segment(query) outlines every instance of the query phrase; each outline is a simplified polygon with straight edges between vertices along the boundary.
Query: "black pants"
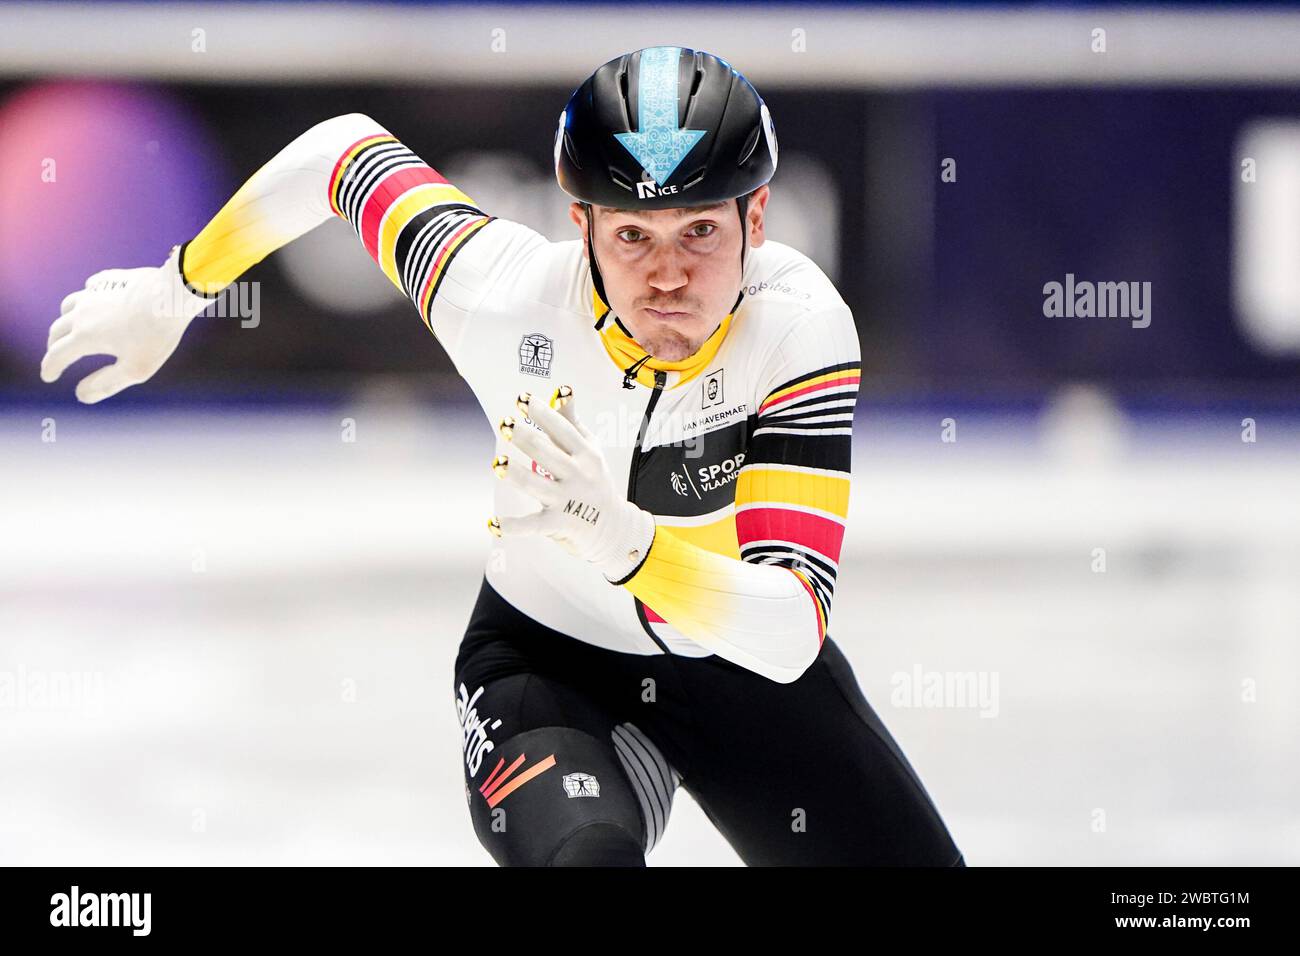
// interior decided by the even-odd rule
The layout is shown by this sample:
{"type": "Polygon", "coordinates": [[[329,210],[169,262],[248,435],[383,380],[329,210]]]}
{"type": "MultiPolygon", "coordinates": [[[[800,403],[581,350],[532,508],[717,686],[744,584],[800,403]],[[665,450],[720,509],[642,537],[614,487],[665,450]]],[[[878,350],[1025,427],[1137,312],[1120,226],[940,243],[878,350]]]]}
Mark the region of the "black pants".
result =
{"type": "Polygon", "coordinates": [[[676,786],[684,786],[747,865],[964,865],[964,860],[913,768],[865,699],[844,656],[828,634],[816,662],[794,683],[779,684],[715,656],[637,655],[603,650],[542,626],[510,605],[484,581],[456,662],[455,693],[464,735],[466,794],[478,838],[500,865],[639,865],[664,831],[676,786]]]}

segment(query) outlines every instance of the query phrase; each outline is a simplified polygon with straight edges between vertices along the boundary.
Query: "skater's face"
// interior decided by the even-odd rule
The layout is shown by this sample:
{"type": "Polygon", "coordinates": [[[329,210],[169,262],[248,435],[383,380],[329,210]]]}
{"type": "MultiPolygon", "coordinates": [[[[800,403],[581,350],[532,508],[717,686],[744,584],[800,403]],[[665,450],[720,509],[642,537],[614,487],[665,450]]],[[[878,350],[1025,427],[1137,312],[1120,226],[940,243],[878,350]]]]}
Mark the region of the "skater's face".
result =
{"type": "MultiPolygon", "coordinates": [[[[709,206],[645,211],[594,206],[593,232],[596,255],[609,305],[644,350],[656,358],[673,362],[693,355],[714,331],[736,301],[741,281],[742,228],[735,199],[709,206]]],[[[771,190],[765,184],[750,197],[744,226],[752,248],[764,242],[764,210],[771,190]]],[[[584,238],[584,252],[590,259],[585,211],[580,203],[573,202],[569,214],[584,238]]]]}

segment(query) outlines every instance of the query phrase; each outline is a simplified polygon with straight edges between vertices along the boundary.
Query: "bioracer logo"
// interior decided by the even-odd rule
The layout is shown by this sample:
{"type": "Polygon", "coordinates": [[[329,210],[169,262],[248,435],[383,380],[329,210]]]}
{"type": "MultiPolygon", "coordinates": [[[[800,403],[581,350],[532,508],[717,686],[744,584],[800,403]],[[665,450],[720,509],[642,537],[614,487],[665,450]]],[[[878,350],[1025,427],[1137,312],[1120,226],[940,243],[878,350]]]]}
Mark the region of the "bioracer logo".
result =
{"type": "Polygon", "coordinates": [[[539,331],[522,336],[518,350],[519,360],[519,371],[524,374],[550,378],[553,353],[553,340],[539,331]]]}

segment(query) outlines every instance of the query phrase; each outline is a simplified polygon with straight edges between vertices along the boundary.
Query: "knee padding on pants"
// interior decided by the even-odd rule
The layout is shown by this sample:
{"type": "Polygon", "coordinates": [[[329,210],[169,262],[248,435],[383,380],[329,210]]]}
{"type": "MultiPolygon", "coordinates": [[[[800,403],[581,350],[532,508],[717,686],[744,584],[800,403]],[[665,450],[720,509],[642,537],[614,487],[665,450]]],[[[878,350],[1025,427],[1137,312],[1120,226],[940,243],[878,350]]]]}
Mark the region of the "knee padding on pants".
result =
{"type": "Polygon", "coordinates": [[[645,866],[645,858],[639,836],[626,830],[620,825],[609,823],[594,823],[583,827],[568,836],[555,852],[548,865],[555,866],[645,866]]]}
{"type": "Polygon", "coordinates": [[[501,866],[591,865],[634,865],[633,854],[644,864],[645,829],[638,800],[611,743],[574,728],[555,726],[527,730],[498,744],[471,785],[470,810],[479,840],[501,866]]]}

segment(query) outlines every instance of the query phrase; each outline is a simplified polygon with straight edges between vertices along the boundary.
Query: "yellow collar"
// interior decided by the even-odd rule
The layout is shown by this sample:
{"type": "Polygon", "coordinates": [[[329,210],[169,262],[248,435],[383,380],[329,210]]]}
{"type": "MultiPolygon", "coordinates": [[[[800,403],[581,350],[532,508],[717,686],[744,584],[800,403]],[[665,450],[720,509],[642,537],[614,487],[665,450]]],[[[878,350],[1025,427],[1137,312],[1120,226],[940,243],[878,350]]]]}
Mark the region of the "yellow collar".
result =
{"type": "Polygon", "coordinates": [[[682,360],[666,361],[650,357],[635,340],[624,332],[608,307],[594,288],[592,289],[594,316],[606,316],[600,327],[601,341],[610,357],[621,370],[625,371],[639,361],[645,359],[635,374],[637,382],[648,387],[654,387],[654,370],[669,372],[669,389],[686,383],[701,374],[712,361],[729,329],[735,313],[729,313],[696,353],[682,360]],[[672,381],[672,372],[677,372],[676,381],[672,381]]]}

